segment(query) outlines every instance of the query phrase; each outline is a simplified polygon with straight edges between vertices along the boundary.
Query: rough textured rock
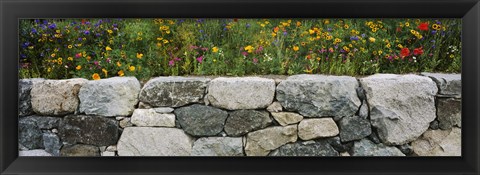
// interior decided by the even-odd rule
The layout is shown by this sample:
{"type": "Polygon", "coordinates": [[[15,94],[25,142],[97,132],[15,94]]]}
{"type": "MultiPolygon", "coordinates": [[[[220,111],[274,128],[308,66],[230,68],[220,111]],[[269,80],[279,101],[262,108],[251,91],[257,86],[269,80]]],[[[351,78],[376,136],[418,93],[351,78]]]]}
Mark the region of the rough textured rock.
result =
{"type": "Polygon", "coordinates": [[[35,149],[37,150],[29,150],[23,151],[19,151],[19,156],[52,156],[52,155],[44,150],[40,149],[35,149]]]}
{"type": "Polygon", "coordinates": [[[91,145],[102,146],[106,146],[116,144],[119,134],[118,121],[100,116],[71,115],[64,118],[60,125],[59,131],[59,135],[62,141],[71,144],[79,143],[91,145]]]}
{"type": "Polygon", "coordinates": [[[281,82],[277,87],[276,92],[276,98],[287,111],[298,111],[302,116],[307,117],[340,116],[349,116],[354,115],[361,103],[355,90],[358,86],[358,82],[354,77],[340,76],[308,75],[294,75],[281,82]]]}
{"type": "Polygon", "coordinates": [[[137,126],[154,126],[171,127],[175,127],[175,115],[173,114],[167,114],[157,113],[156,110],[152,109],[135,109],[131,117],[131,123],[137,126]]]}
{"type": "Polygon", "coordinates": [[[43,135],[41,130],[35,122],[31,120],[24,120],[24,118],[19,119],[18,133],[18,143],[29,149],[33,149],[44,148],[43,143],[43,135]]]}
{"type": "Polygon", "coordinates": [[[22,117],[18,120],[21,121],[31,121],[35,123],[39,129],[45,130],[49,130],[54,128],[58,128],[62,118],[58,117],[40,116],[32,115],[34,116],[30,116],[22,117]]]}
{"type": "Polygon", "coordinates": [[[420,138],[412,142],[412,147],[415,154],[421,156],[461,156],[461,128],[454,127],[448,130],[429,130],[424,133],[420,138]]]}
{"type": "Polygon", "coordinates": [[[437,119],[439,123],[438,123],[440,128],[444,130],[449,129],[455,126],[461,127],[461,117],[462,103],[461,99],[449,98],[437,98],[437,119]]]}
{"type": "Polygon", "coordinates": [[[355,143],[350,153],[353,156],[406,156],[400,150],[395,147],[389,147],[382,144],[375,144],[369,140],[367,139],[361,139],[363,140],[353,142],[355,143]]]}
{"type": "Polygon", "coordinates": [[[368,109],[367,101],[364,100],[362,103],[362,104],[359,109],[358,114],[358,116],[362,118],[367,119],[369,118],[369,107],[368,109]]]}
{"type": "Polygon", "coordinates": [[[286,144],[270,152],[269,156],[339,156],[339,154],[328,142],[324,141],[300,141],[302,142],[298,142],[286,144]]]}
{"type": "Polygon", "coordinates": [[[270,79],[254,77],[245,77],[225,78],[221,77],[212,80],[208,87],[208,93],[206,96],[206,103],[218,107],[231,110],[246,109],[252,109],[265,108],[272,103],[275,93],[275,84],[274,80],[270,79]]]}
{"type": "Polygon", "coordinates": [[[63,145],[59,138],[56,134],[46,132],[48,133],[43,133],[43,144],[45,148],[45,151],[55,156],[60,156],[60,149],[62,146],[63,145]]]}
{"type": "Polygon", "coordinates": [[[94,156],[100,156],[100,152],[98,147],[91,145],[77,144],[75,145],[67,145],[62,148],[60,152],[61,152],[61,156],[80,156],[84,157],[89,156],[89,157],[94,156]]]}
{"type": "Polygon", "coordinates": [[[372,132],[372,134],[368,136],[369,141],[370,140],[376,144],[382,143],[381,142],[377,134],[375,133],[377,132],[372,132]]]}
{"type": "Polygon", "coordinates": [[[413,149],[411,145],[407,144],[405,144],[401,145],[397,146],[397,147],[400,151],[406,155],[409,155],[413,153],[413,149]]]}
{"type": "Polygon", "coordinates": [[[186,133],[195,136],[215,136],[223,130],[225,122],[228,116],[227,112],[220,109],[208,106],[196,104],[188,106],[179,108],[174,111],[179,123],[186,133]]]}
{"type": "Polygon", "coordinates": [[[246,139],[245,152],[247,156],[264,156],[268,155],[270,151],[276,149],[281,146],[287,143],[296,142],[298,137],[297,134],[297,125],[291,125],[283,127],[279,126],[271,127],[264,129],[248,133],[246,139]]]}
{"type": "Polygon", "coordinates": [[[461,86],[461,74],[453,74],[433,73],[421,73],[421,75],[430,77],[436,83],[439,90],[439,96],[448,97],[461,97],[462,93],[461,86]]]}
{"type": "Polygon", "coordinates": [[[105,151],[103,152],[101,152],[101,156],[108,157],[110,157],[115,156],[115,152],[105,151]]]}
{"type": "Polygon", "coordinates": [[[134,77],[114,77],[112,78],[89,81],[87,84],[83,85],[79,92],[80,106],[80,112],[90,115],[111,116],[126,116],[131,115],[134,109],[138,102],[138,95],[140,91],[140,84],[138,80],[134,77]]]}
{"type": "Polygon", "coordinates": [[[143,127],[129,127],[124,129],[124,130],[117,145],[118,153],[119,156],[190,156],[194,139],[186,134],[183,130],[174,128],[165,128],[143,127]]]}
{"type": "Polygon", "coordinates": [[[431,122],[429,128],[429,129],[434,130],[440,129],[439,128],[439,124],[438,120],[435,120],[431,122]]]}
{"type": "Polygon", "coordinates": [[[119,122],[119,126],[122,128],[130,127],[134,125],[131,123],[131,118],[129,117],[127,117],[125,118],[120,121],[119,122]]]}
{"type": "Polygon", "coordinates": [[[154,112],[161,113],[172,113],[174,110],[174,108],[166,107],[159,107],[157,108],[152,108],[156,111],[154,112]]]}
{"type": "Polygon", "coordinates": [[[224,129],[228,136],[240,136],[252,131],[264,128],[271,124],[272,122],[271,118],[269,117],[269,113],[265,111],[249,110],[238,110],[230,113],[228,118],[226,120],[224,129]]]}
{"type": "Polygon", "coordinates": [[[298,136],[303,140],[308,140],[325,137],[330,137],[335,136],[339,134],[339,130],[336,124],[332,118],[321,118],[317,119],[305,119],[300,122],[298,126],[298,136]]]}
{"type": "Polygon", "coordinates": [[[340,137],[336,136],[338,137],[334,137],[326,139],[326,140],[333,148],[339,152],[343,152],[348,151],[353,147],[353,142],[349,142],[343,143],[341,142],[340,137]]]}
{"type": "Polygon", "coordinates": [[[21,79],[19,80],[18,89],[18,99],[19,103],[18,110],[19,116],[25,116],[33,114],[33,111],[31,101],[31,90],[34,84],[38,83],[44,80],[45,79],[36,78],[32,78],[34,79],[21,79]]]}
{"type": "Polygon", "coordinates": [[[195,141],[193,145],[193,149],[191,155],[194,156],[243,156],[243,147],[242,138],[240,137],[204,137],[195,141]]]}
{"type": "Polygon", "coordinates": [[[296,113],[288,112],[273,112],[271,113],[273,117],[280,125],[284,126],[292,124],[295,124],[303,120],[303,116],[300,115],[296,113]]]}
{"type": "Polygon", "coordinates": [[[372,133],[371,128],[370,122],[368,119],[362,118],[358,116],[347,116],[349,117],[344,117],[338,122],[340,131],[340,137],[342,142],[346,142],[355,140],[359,140],[368,136],[372,133]]]}
{"type": "Polygon", "coordinates": [[[83,85],[89,81],[85,79],[75,78],[77,79],[59,80],[46,80],[36,83],[34,83],[31,92],[31,102],[33,111],[38,114],[45,115],[63,115],[75,112],[79,105],[79,100],[77,96],[82,85],[83,85]]]}
{"type": "Polygon", "coordinates": [[[430,122],[436,118],[435,114],[436,110],[434,100],[434,96],[437,92],[437,88],[435,84],[430,78],[416,75],[404,75],[382,74],[378,74],[360,79],[361,84],[367,93],[367,97],[370,109],[370,118],[372,126],[376,128],[380,139],[388,145],[399,145],[407,143],[414,140],[427,130],[430,122]]]}
{"type": "Polygon", "coordinates": [[[276,101],[274,102],[270,105],[267,107],[267,111],[272,112],[280,112],[284,109],[283,108],[279,102],[276,101]]]}
{"type": "Polygon", "coordinates": [[[193,103],[198,103],[202,102],[205,92],[207,86],[210,79],[205,78],[193,77],[158,77],[148,81],[141,90],[139,99],[140,101],[157,107],[159,106],[178,107],[193,103]]]}

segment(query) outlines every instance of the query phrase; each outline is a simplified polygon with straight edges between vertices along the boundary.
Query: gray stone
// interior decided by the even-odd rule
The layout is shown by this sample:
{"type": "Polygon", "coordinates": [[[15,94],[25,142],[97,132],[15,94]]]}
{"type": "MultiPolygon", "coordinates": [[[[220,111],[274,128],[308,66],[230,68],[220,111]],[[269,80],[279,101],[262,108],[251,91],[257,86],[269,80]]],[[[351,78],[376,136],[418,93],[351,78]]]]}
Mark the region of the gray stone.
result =
{"type": "Polygon", "coordinates": [[[106,146],[116,144],[119,134],[118,121],[100,116],[71,115],[65,117],[63,121],[60,125],[59,131],[59,135],[62,141],[72,144],[80,143],[85,144],[100,146],[106,146]]]}
{"type": "Polygon", "coordinates": [[[31,103],[31,90],[33,86],[34,83],[37,83],[42,81],[45,79],[38,78],[34,78],[32,79],[21,79],[19,80],[18,89],[18,99],[19,103],[18,110],[19,116],[25,116],[33,114],[33,111],[31,103]]]}
{"type": "Polygon", "coordinates": [[[81,88],[79,93],[80,105],[80,112],[90,115],[111,116],[127,116],[132,114],[134,109],[138,102],[138,95],[140,91],[140,84],[138,80],[134,77],[115,77],[107,79],[95,80],[90,81],[81,88]]]}
{"type": "Polygon", "coordinates": [[[135,110],[131,117],[131,123],[137,126],[152,126],[171,127],[175,127],[175,115],[173,114],[167,114],[157,113],[156,110],[152,109],[135,109],[135,110]]]}
{"type": "Polygon", "coordinates": [[[243,156],[243,147],[242,138],[240,137],[204,137],[199,139],[194,142],[193,149],[191,155],[194,156],[243,156]]]}
{"type": "Polygon", "coordinates": [[[437,88],[435,84],[430,78],[416,75],[404,75],[382,74],[378,74],[360,79],[361,85],[367,92],[367,96],[370,109],[370,118],[372,126],[377,129],[377,133],[382,142],[388,145],[401,145],[413,141],[428,129],[430,122],[436,118],[435,112],[436,112],[434,100],[434,96],[437,92],[437,88]]]}
{"type": "Polygon", "coordinates": [[[319,118],[317,119],[305,119],[300,122],[298,126],[298,136],[303,140],[309,140],[319,138],[327,137],[331,137],[335,136],[339,134],[339,130],[336,124],[332,118],[319,118]]]}
{"type": "Polygon", "coordinates": [[[349,142],[343,143],[341,142],[340,137],[336,136],[338,137],[334,137],[326,139],[326,140],[333,148],[339,152],[343,152],[348,151],[353,147],[353,142],[349,142]]]}
{"type": "Polygon", "coordinates": [[[386,146],[382,144],[375,144],[369,140],[367,139],[361,139],[363,140],[353,142],[355,143],[350,153],[352,157],[353,156],[406,156],[400,150],[395,147],[392,147],[386,146]]]}
{"type": "Polygon", "coordinates": [[[45,151],[55,156],[60,156],[60,149],[62,146],[63,145],[59,138],[56,134],[46,132],[48,133],[43,133],[43,144],[45,148],[45,151]]]}
{"type": "Polygon", "coordinates": [[[34,116],[30,116],[22,117],[18,120],[23,121],[31,121],[35,123],[39,129],[46,130],[55,129],[53,128],[58,128],[62,118],[58,117],[40,116],[32,115],[34,116]]]}
{"type": "Polygon", "coordinates": [[[274,102],[270,105],[267,107],[267,111],[272,112],[280,112],[284,109],[283,108],[279,102],[276,101],[274,102]]]}
{"type": "Polygon", "coordinates": [[[296,113],[288,112],[273,112],[271,113],[273,117],[280,125],[284,126],[292,124],[295,124],[303,120],[303,116],[300,115],[296,113]]]}
{"type": "Polygon", "coordinates": [[[26,156],[24,157],[31,156],[52,156],[52,155],[44,150],[40,149],[37,149],[33,150],[29,150],[23,151],[19,151],[19,156],[26,156]]]}
{"type": "Polygon", "coordinates": [[[174,128],[165,128],[143,127],[129,127],[125,128],[118,142],[117,147],[119,156],[190,156],[192,149],[194,139],[186,134],[183,130],[174,128]]]}
{"type": "Polygon", "coordinates": [[[437,98],[437,117],[438,123],[440,128],[444,130],[452,128],[454,126],[461,127],[461,117],[462,103],[461,99],[449,98],[437,98]]]}
{"type": "Polygon", "coordinates": [[[344,117],[338,122],[340,131],[339,137],[340,136],[342,142],[346,142],[355,140],[359,140],[364,138],[370,135],[372,131],[371,132],[371,127],[370,122],[368,119],[362,118],[358,116],[346,116],[348,117],[344,117]]]}
{"type": "Polygon", "coordinates": [[[453,74],[433,73],[427,73],[423,72],[425,73],[421,73],[421,75],[430,77],[437,84],[439,96],[448,97],[456,97],[460,98],[462,94],[461,85],[461,74],[453,74]]]}
{"type": "Polygon", "coordinates": [[[364,100],[362,103],[362,104],[359,109],[358,114],[358,116],[362,118],[367,119],[369,118],[369,110],[368,106],[367,101],[364,100]]]}
{"type": "Polygon", "coordinates": [[[352,156],[347,152],[343,152],[339,154],[341,155],[339,156],[352,156]]]}
{"type": "Polygon", "coordinates": [[[247,142],[245,148],[245,152],[247,156],[264,156],[268,155],[270,151],[274,150],[287,143],[296,142],[298,137],[297,134],[297,125],[290,125],[283,127],[279,126],[271,127],[256,131],[248,133],[247,136],[247,142]]]}
{"type": "Polygon", "coordinates": [[[340,76],[310,75],[295,75],[289,77],[287,80],[283,81],[277,86],[276,93],[276,98],[287,111],[298,111],[303,117],[346,116],[350,116],[356,113],[361,103],[355,90],[358,86],[358,82],[354,77],[340,76]]]}
{"type": "Polygon", "coordinates": [[[115,156],[115,152],[105,151],[103,152],[101,152],[101,156],[106,157],[110,157],[115,156]]]}
{"type": "Polygon", "coordinates": [[[139,98],[141,102],[143,102],[155,107],[163,106],[166,107],[178,107],[186,105],[193,103],[198,103],[202,102],[208,83],[211,80],[207,78],[191,77],[158,77],[148,81],[141,90],[139,98]]]}
{"type": "Polygon", "coordinates": [[[129,117],[127,117],[125,118],[120,121],[119,120],[119,125],[121,128],[132,127],[133,125],[131,122],[131,118],[129,117]]]}
{"type": "Polygon", "coordinates": [[[88,157],[96,156],[100,156],[100,152],[98,147],[91,145],[76,144],[76,145],[64,145],[60,152],[61,154],[61,156],[78,156],[85,157],[90,156],[88,157]]]}
{"type": "Polygon", "coordinates": [[[174,108],[166,107],[159,107],[157,108],[152,108],[158,113],[172,113],[174,110],[174,108]]]}
{"type": "Polygon", "coordinates": [[[406,155],[409,155],[413,153],[413,149],[411,145],[407,144],[405,144],[401,145],[397,146],[397,147],[400,151],[406,155]]]}
{"type": "Polygon", "coordinates": [[[73,113],[76,111],[79,105],[79,100],[77,96],[81,87],[89,80],[77,78],[76,79],[60,80],[46,80],[33,84],[31,92],[31,102],[33,111],[38,114],[45,115],[63,115],[73,113]]]}
{"type": "Polygon", "coordinates": [[[106,147],[105,151],[113,152],[117,151],[117,146],[116,145],[112,145],[107,147],[106,147]]]}
{"type": "Polygon", "coordinates": [[[420,138],[412,142],[412,147],[415,154],[421,156],[461,156],[461,129],[456,127],[446,130],[429,130],[424,133],[420,138]]]}
{"type": "Polygon", "coordinates": [[[31,120],[21,120],[23,119],[22,117],[19,121],[18,132],[18,143],[29,149],[35,149],[44,148],[43,143],[43,135],[41,130],[38,126],[36,122],[31,120]]]}
{"type": "Polygon", "coordinates": [[[440,129],[439,128],[439,124],[438,120],[435,120],[431,122],[429,126],[429,129],[434,130],[440,129]]]}
{"type": "Polygon", "coordinates": [[[381,142],[377,134],[375,133],[377,132],[372,132],[372,134],[368,136],[369,141],[370,140],[376,144],[382,143],[381,142]]]}
{"type": "Polygon", "coordinates": [[[153,107],[145,103],[141,102],[139,102],[138,107],[140,109],[149,109],[153,107]]]}
{"type": "Polygon", "coordinates": [[[193,136],[214,136],[218,134],[223,130],[225,122],[228,116],[227,112],[220,109],[208,106],[195,104],[188,106],[179,108],[174,111],[179,123],[185,132],[193,136]]]}
{"type": "Polygon", "coordinates": [[[230,113],[228,118],[226,120],[224,129],[228,136],[241,136],[251,131],[252,131],[264,128],[270,125],[272,122],[271,118],[269,117],[269,113],[265,111],[247,110],[238,110],[230,113]]]}
{"type": "Polygon", "coordinates": [[[270,152],[269,156],[339,156],[339,153],[329,144],[325,141],[302,141],[298,142],[286,144],[273,151],[270,152]]]}
{"type": "Polygon", "coordinates": [[[208,92],[206,96],[206,105],[210,104],[214,106],[230,110],[249,109],[254,109],[265,108],[271,104],[273,100],[275,93],[275,84],[274,80],[270,79],[254,77],[243,77],[225,78],[221,77],[212,80],[208,87],[208,92]]]}

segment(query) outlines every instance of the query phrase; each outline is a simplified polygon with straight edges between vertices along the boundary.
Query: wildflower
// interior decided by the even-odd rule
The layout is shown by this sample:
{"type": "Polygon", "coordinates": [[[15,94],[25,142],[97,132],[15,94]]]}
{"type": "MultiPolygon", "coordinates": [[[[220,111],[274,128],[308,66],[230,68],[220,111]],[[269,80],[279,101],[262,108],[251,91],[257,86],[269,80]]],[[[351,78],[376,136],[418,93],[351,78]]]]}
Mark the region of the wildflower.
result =
{"type": "Polygon", "coordinates": [[[143,54],[141,53],[137,53],[136,56],[139,60],[140,59],[143,57],[143,54]]]}
{"type": "Polygon", "coordinates": [[[414,55],[422,55],[424,52],[422,47],[418,48],[415,48],[413,52],[414,52],[414,55]]]}
{"type": "Polygon", "coordinates": [[[82,53],[78,53],[74,56],[77,58],[82,57],[82,53]]]}
{"type": "Polygon", "coordinates": [[[92,76],[92,79],[95,80],[100,80],[101,79],[99,74],[98,73],[94,73],[92,76]]]}
{"type": "Polygon", "coordinates": [[[169,43],[169,41],[165,39],[163,41],[164,45],[165,44],[169,43]]]}
{"type": "Polygon", "coordinates": [[[337,38],[335,38],[334,42],[337,43],[341,42],[341,39],[337,38]]]}
{"type": "Polygon", "coordinates": [[[405,24],[406,27],[409,27],[410,25],[409,21],[408,23],[407,21],[405,24]]]}
{"type": "Polygon", "coordinates": [[[219,52],[217,51],[219,50],[218,47],[213,47],[212,50],[213,53],[219,52]]]}
{"type": "Polygon", "coordinates": [[[403,45],[401,44],[396,45],[400,48],[403,48],[403,45]]]}
{"type": "Polygon", "coordinates": [[[129,69],[129,71],[133,72],[134,70],[135,72],[135,66],[130,66],[129,69]]]}
{"type": "Polygon", "coordinates": [[[110,34],[114,33],[113,32],[113,31],[109,29],[109,30],[106,31],[110,34]]]}
{"type": "Polygon", "coordinates": [[[57,55],[54,53],[52,53],[51,56],[53,58],[57,55]]]}
{"type": "Polygon", "coordinates": [[[436,30],[440,30],[441,29],[441,25],[437,24],[433,24],[432,27],[432,29],[436,30]]]}
{"type": "Polygon", "coordinates": [[[389,43],[385,46],[388,48],[392,47],[391,46],[391,44],[389,43]]]}
{"type": "Polygon", "coordinates": [[[297,46],[293,46],[293,50],[296,51],[300,50],[299,49],[299,47],[297,46]]]}
{"type": "Polygon", "coordinates": [[[196,60],[200,63],[202,63],[203,59],[203,55],[201,56],[196,58],[196,60]]]}
{"type": "Polygon", "coordinates": [[[66,46],[70,49],[72,49],[74,47],[71,45],[66,46]]]}
{"type": "Polygon", "coordinates": [[[345,24],[344,27],[345,29],[349,29],[349,25],[347,24],[345,24]]]}
{"type": "Polygon", "coordinates": [[[429,26],[427,22],[423,22],[425,23],[420,23],[417,28],[422,31],[428,31],[428,26],[429,26]]]}
{"type": "Polygon", "coordinates": [[[112,50],[111,47],[107,46],[106,49],[106,51],[111,51],[112,50]]]}
{"type": "Polygon", "coordinates": [[[47,72],[51,72],[51,68],[49,67],[48,66],[47,72]]]}
{"type": "Polygon", "coordinates": [[[169,66],[174,66],[175,63],[174,60],[170,60],[169,62],[169,66]]]}
{"type": "Polygon", "coordinates": [[[255,48],[250,45],[247,46],[243,49],[249,53],[252,53],[254,49],[255,48]]]}
{"type": "Polygon", "coordinates": [[[105,77],[107,77],[108,71],[104,68],[103,67],[102,71],[105,75],[105,77]]]}
{"type": "Polygon", "coordinates": [[[81,65],[77,65],[76,68],[76,70],[81,70],[82,68],[82,66],[81,65]]]}
{"type": "Polygon", "coordinates": [[[301,22],[297,21],[296,24],[297,27],[300,27],[301,26],[301,22]]]}
{"type": "Polygon", "coordinates": [[[401,53],[400,53],[402,57],[404,57],[409,56],[410,52],[411,51],[407,48],[402,48],[401,51],[401,53]]]}
{"type": "Polygon", "coordinates": [[[125,71],[121,70],[117,72],[118,75],[122,77],[123,75],[124,77],[124,72],[125,71]]]}
{"type": "Polygon", "coordinates": [[[258,63],[258,59],[257,58],[253,58],[253,63],[256,64],[258,63]]]}
{"type": "Polygon", "coordinates": [[[301,45],[304,46],[307,44],[305,42],[301,42],[301,45]]]}
{"type": "Polygon", "coordinates": [[[455,57],[453,56],[455,55],[451,54],[448,56],[453,59],[455,57]]]}
{"type": "Polygon", "coordinates": [[[91,33],[87,30],[85,31],[84,32],[85,35],[89,35],[91,33]]]}
{"type": "Polygon", "coordinates": [[[72,61],[73,61],[73,58],[72,57],[68,57],[67,60],[72,61]]]}
{"type": "Polygon", "coordinates": [[[368,38],[371,43],[372,41],[372,43],[376,41],[376,39],[372,37],[370,37],[368,38]]]}
{"type": "Polygon", "coordinates": [[[314,34],[316,32],[313,30],[309,29],[309,34],[314,34]]]}

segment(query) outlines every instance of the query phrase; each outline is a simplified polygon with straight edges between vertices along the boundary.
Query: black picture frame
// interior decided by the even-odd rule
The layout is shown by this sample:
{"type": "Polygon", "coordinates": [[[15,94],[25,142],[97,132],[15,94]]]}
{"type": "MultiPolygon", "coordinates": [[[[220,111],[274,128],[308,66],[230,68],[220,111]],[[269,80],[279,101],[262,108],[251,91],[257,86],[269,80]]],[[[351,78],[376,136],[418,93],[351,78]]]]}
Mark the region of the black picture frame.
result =
{"type": "Polygon", "coordinates": [[[217,0],[83,0],[0,0],[0,17],[1,21],[0,36],[1,41],[0,80],[0,174],[227,174],[393,174],[480,174],[479,150],[480,146],[479,93],[480,23],[480,4],[478,0],[325,0],[217,0]],[[324,18],[396,18],[400,17],[431,18],[463,18],[462,41],[462,101],[462,157],[349,157],[322,158],[294,157],[290,158],[252,157],[136,157],[85,157],[81,158],[61,157],[50,158],[44,157],[18,157],[17,131],[18,113],[18,19],[23,18],[96,18],[98,17],[106,18],[195,17],[280,18],[324,18]]]}

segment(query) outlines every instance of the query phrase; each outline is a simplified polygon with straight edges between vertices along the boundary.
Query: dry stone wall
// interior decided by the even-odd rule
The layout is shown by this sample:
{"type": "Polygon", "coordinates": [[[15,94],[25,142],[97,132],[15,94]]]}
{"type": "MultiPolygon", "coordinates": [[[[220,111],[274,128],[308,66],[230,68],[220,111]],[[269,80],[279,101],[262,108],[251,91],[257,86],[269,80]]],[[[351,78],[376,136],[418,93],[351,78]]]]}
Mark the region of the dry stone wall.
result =
{"type": "Polygon", "coordinates": [[[29,79],[19,80],[19,156],[26,156],[461,156],[461,74],[423,73],[419,75],[378,74],[362,78],[343,76],[309,75],[296,75],[284,78],[252,77],[160,77],[151,79],[143,85],[134,77],[117,77],[93,81],[82,79],[59,80],[29,79]]]}

